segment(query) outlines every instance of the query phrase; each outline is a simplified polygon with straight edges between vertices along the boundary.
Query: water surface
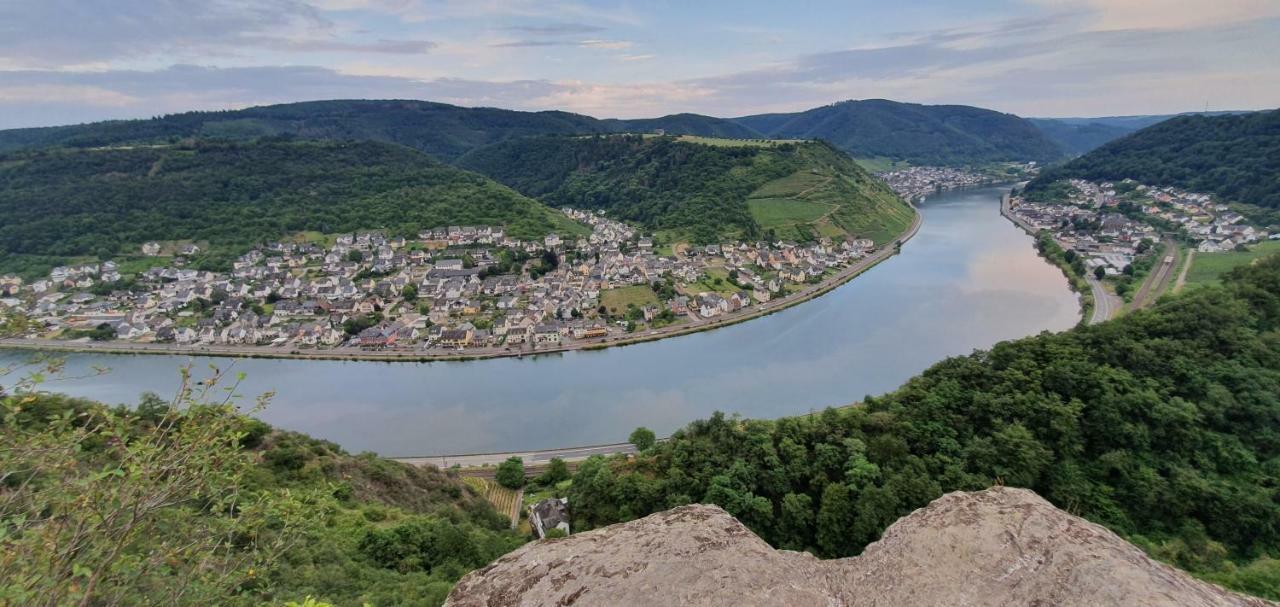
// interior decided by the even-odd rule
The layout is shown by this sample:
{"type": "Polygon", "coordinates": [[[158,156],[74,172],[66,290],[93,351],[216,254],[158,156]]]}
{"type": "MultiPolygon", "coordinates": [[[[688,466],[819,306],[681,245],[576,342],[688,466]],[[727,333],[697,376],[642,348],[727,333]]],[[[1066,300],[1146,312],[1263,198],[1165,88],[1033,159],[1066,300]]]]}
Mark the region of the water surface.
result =
{"type": "MultiPolygon", "coordinates": [[[[1079,320],[1080,308],[1062,273],[1036,256],[1032,239],[999,215],[1000,187],[945,193],[921,205],[925,220],[917,236],[904,245],[901,253],[825,296],[772,315],[713,331],[601,351],[583,351],[520,359],[419,363],[352,362],[78,354],[67,355],[69,375],[96,365],[112,369],[108,376],[49,384],[50,389],[110,402],[135,402],[142,390],[171,395],[178,380],[177,367],[191,361],[198,371],[210,363],[248,373],[241,392],[249,396],[273,389],[277,394],[261,417],[273,424],[335,441],[352,451],[372,450],[387,456],[520,450],[624,441],[631,429],[644,424],[662,435],[717,410],[753,417],[779,417],[852,402],[889,390],[946,356],[968,353],[1006,339],[1069,328],[1079,320]]],[[[19,360],[24,354],[0,352],[0,365],[19,360]]]]}

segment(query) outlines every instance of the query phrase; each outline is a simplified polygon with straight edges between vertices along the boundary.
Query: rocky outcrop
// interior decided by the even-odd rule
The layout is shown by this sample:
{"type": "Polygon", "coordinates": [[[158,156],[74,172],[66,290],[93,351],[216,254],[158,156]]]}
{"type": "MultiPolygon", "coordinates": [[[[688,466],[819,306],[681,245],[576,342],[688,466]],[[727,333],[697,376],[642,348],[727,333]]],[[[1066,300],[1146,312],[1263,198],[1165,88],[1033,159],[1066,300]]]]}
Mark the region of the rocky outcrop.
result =
{"type": "Polygon", "coordinates": [[[703,505],[681,507],[634,521],[555,540],[544,540],[526,546],[461,579],[446,602],[453,607],[539,605],[637,605],[920,606],[1084,606],[1125,605],[1266,606],[1274,603],[1233,594],[1152,559],[1105,528],[1064,512],[1028,490],[995,488],[979,492],[947,494],[895,523],[859,557],[821,561],[808,554],[773,549],[720,507],[703,505]]]}

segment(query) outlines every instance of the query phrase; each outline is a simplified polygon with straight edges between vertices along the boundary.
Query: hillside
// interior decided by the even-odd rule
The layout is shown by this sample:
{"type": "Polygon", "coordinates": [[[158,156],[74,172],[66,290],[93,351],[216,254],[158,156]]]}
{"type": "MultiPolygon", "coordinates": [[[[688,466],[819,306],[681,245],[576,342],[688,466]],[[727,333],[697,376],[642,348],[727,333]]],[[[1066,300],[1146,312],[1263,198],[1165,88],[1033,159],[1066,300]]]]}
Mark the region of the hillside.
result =
{"type": "Polygon", "coordinates": [[[913,212],[882,184],[857,166],[850,158],[822,143],[792,143],[620,135],[600,137],[552,137],[511,141],[474,151],[458,161],[458,166],[482,173],[550,205],[605,210],[619,218],[640,223],[650,230],[664,230],[674,238],[689,238],[698,242],[714,242],[722,238],[780,238],[811,240],[819,236],[858,236],[885,242],[899,235],[910,223],[913,212]]]}
{"type": "Polygon", "coordinates": [[[1070,122],[1065,120],[1028,118],[1028,120],[1059,146],[1063,151],[1072,156],[1078,156],[1135,131],[1137,127],[1133,128],[1097,122],[1070,122]]]}
{"type": "Polygon", "coordinates": [[[776,551],[718,506],[684,506],[637,520],[555,541],[532,543],[461,579],[446,604],[456,607],[479,607],[498,604],[546,605],[593,604],[663,606],[700,605],[775,606],[970,606],[1043,605],[1093,607],[1106,605],[1264,607],[1270,603],[1235,595],[1155,562],[1111,532],[1058,509],[1030,491],[998,487],[979,492],[948,494],[894,523],[879,541],[858,557],[821,561],[808,554],[776,551]]]}
{"type": "Polygon", "coordinates": [[[133,143],[164,143],[188,137],[246,140],[259,137],[286,134],[308,139],[337,140],[373,140],[400,144],[426,153],[449,162],[472,149],[510,139],[537,135],[618,132],[654,132],[660,128],[671,134],[736,137],[759,137],[758,133],[728,120],[691,114],[636,120],[603,120],[562,111],[525,112],[493,108],[468,108],[433,102],[405,100],[331,100],[255,107],[242,110],[182,113],[148,120],[112,121],[70,126],[6,130],[0,131],[0,152],[52,146],[92,147],[133,143]]]}
{"type": "MultiPolygon", "coordinates": [[[[203,389],[191,384],[171,403],[148,393],[131,409],[37,392],[14,375],[0,394],[0,462],[8,472],[20,470],[24,481],[7,483],[1,508],[6,534],[0,538],[0,589],[8,605],[77,604],[85,594],[84,604],[279,605],[313,595],[340,605],[439,605],[457,578],[526,542],[526,538],[508,530],[508,521],[457,476],[432,468],[416,468],[367,454],[351,455],[332,443],[278,430],[237,413],[220,388],[235,383],[215,373],[203,389]],[[96,584],[81,583],[92,574],[96,584]]],[[[57,365],[20,366],[17,371],[57,376],[57,365]]]]}
{"type": "Polygon", "coordinates": [[[568,492],[576,530],[622,522],[684,503],[718,504],[775,548],[810,551],[822,557],[852,557],[878,539],[890,523],[950,491],[982,489],[997,484],[1031,489],[1058,507],[1103,525],[1160,559],[1225,586],[1280,600],[1280,473],[1280,341],[1280,256],[1233,271],[1221,288],[1202,288],[1110,322],[998,344],[990,350],[944,360],[890,394],[865,398],[862,405],[780,420],[743,420],[720,415],[693,423],[635,458],[589,459],[578,468],[568,492]]]}
{"type": "Polygon", "coordinates": [[[136,253],[141,242],[191,239],[212,245],[201,264],[225,264],[228,256],[256,244],[306,230],[330,233],[364,229],[386,229],[412,235],[422,228],[461,224],[504,225],[513,236],[536,239],[549,232],[582,229],[563,216],[484,177],[444,165],[408,148],[379,143],[325,143],[272,140],[249,143],[218,143],[109,149],[63,149],[41,152],[21,152],[0,156],[0,271],[37,272],[87,255],[103,258],[136,253]]]}
{"type": "Polygon", "coordinates": [[[1028,121],[1016,116],[974,107],[941,105],[933,106],[874,99],[842,102],[792,114],[769,114],[734,118],[736,122],[773,138],[821,139],[854,156],[861,158],[883,157],[928,165],[969,165],[1006,161],[1050,161],[1061,157],[1062,151],[1043,133],[1028,121]]]}
{"type": "Polygon", "coordinates": [[[1060,167],[1048,170],[1027,186],[1030,193],[1039,190],[1060,179],[1119,180],[1129,178],[1148,185],[1177,187],[1197,192],[1212,193],[1225,200],[1273,210],[1280,209],[1280,110],[1244,114],[1208,116],[1194,115],[1182,116],[1161,122],[1109,143],[1060,167]]]}

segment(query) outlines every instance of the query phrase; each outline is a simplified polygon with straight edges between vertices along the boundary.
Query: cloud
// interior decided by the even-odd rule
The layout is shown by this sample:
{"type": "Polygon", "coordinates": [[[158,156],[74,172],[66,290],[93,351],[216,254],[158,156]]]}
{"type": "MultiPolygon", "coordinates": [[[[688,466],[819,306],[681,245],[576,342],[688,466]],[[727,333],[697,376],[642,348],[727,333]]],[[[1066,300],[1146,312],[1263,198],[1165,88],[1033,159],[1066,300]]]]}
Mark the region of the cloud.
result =
{"type": "Polygon", "coordinates": [[[437,43],[425,40],[396,40],[380,39],[369,42],[354,42],[331,39],[283,39],[265,38],[254,42],[265,47],[291,51],[308,52],[374,53],[381,54],[424,54],[437,47],[437,43]]]}
{"type": "Polygon", "coordinates": [[[614,40],[592,39],[590,40],[583,40],[578,43],[578,46],[586,48],[595,48],[613,50],[621,50],[629,48],[633,46],[633,42],[622,40],[614,40]]]}
{"type": "Polygon", "coordinates": [[[590,34],[605,31],[604,27],[580,23],[563,22],[541,25],[508,26],[503,29],[531,36],[558,36],[590,34]]]}
{"type": "Polygon", "coordinates": [[[164,55],[185,55],[202,53],[236,44],[240,37],[260,37],[270,32],[324,30],[332,25],[317,11],[299,0],[203,0],[199,2],[148,2],[137,0],[106,2],[80,2],[76,0],[41,0],[34,2],[0,2],[0,55],[7,63],[33,67],[57,67],[90,62],[164,55]]]}
{"type": "Polygon", "coordinates": [[[1033,4],[1048,7],[1058,11],[1084,12],[1091,15],[1091,29],[1108,30],[1139,29],[1195,29],[1233,24],[1271,18],[1280,17],[1280,3],[1270,0],[1032,0],[1033,4]]]}

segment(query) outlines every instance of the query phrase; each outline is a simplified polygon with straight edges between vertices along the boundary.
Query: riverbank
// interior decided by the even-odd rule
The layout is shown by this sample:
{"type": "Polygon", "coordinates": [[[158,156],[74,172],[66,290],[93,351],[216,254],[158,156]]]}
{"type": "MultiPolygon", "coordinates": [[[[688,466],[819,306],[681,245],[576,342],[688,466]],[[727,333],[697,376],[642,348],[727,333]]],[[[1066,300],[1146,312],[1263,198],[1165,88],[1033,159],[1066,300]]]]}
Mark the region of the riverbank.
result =
{"type": "Polygon", "coordinates": [[[730,326],[787,309],[818,297],[842,285],[896,254],[900,246],[916,235],[923,221],[921,213],[917,209],[911,226],[895,240],[816,285],[811,285],[792,295],[712,318],[699,318],[691,322],[615,338],[528,350],[523,349],[487,348],[446,353],[429,353],[418,351],[373,351],[354,348],[337,348],[322,350],[279,349],[269,346],[227,346],[207,345],[194,347],[171,344],[120,342],[68,341],[48,339],[0,338],[0,348],[52,352],[84,352],[104,354],[181,355],[246,358],[404,362],[459,361],[558,354],[578,350],[598,350],[648,342],[730,326]]]}
{"type": "Polygon", "coordinates": [[[1071,289],[1078,297],[1081,310],[1080,324],[1094,324],[1110,319],[1119,309],[1113,310],[1111,306],[1103,306],[1107,311],[1105,317],[1099,318],[1097,312],[1094,287],[1090,284],[1088,277],[1076,274],[1075,269],[1062,257],[1061,249],[1050,236],[1048,242],[1058,249],[1058,255],[1042,246],[1041,231],[1028,224],[1011,211],[1011,193],[1006,193],[1001,197],[1000,214],[1036,240],[1036,248],[1039,255],[1054,266],[1058,267],[1066,278],[1071,289]]]}

